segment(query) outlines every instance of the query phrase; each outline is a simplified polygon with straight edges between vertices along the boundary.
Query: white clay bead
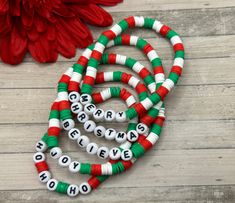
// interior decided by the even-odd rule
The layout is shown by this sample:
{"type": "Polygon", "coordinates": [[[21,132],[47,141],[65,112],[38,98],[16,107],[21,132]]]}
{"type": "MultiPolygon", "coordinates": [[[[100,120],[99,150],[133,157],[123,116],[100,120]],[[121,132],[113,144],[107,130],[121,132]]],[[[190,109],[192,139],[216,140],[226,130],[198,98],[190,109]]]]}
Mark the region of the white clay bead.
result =
{"type": "Polygon", "coordinates": [[[62,122],[63,129],[68,131],[69,130],[73,128],[74,128],[75,124],[74,120],[72,119],[67,119],[63,121],[62,122]]]}
{"type": "Polygon", "coordinates": [[[55,147],[50,150],[50,155],[53,159],[57,159],[61,157],[62,156],[62,152],[61,148],[57,147],[55,147]]]}
{"type": "Polygon", "coordinates": [[[45,152],[47,149],[47,144],[43,141],[41,140],[37,142],[35,147],[36,149],[36,151],[41,152],[45,152]]]}
{"type": "Polygon", "coordinates": [[[95,143],[89,143],[86,148],[87,153],[92,155],[97,154],[98,149],[98,145],[95,143]]]}
{"type": "Polygon", "coordinates": [[[84,130],[87,132],[93,132],[96,126],[96,123],[94,121],[90,120],[89,120],[85,122],[84,125],[84,130]]]}
{"type": "Polygon", "coordinates": [[[108,140],[114,140],[116,136],[116,131],[113,129],[112,128],[108,128],[105,133],[105,138],[108,140]]]}
{"type": "Polygon", "coordinates": [[[65,167],[69,166],[69,165],[71,162],[71,158],[69,156],[65,155],[64,155],[60,157],[58,161],[58,164],[63,167],[65,167]]]}
{"type": "Polygon", "coordinates": [[[91,186],[86,182],[82,183],[81,182],[79,190],[81,194],[86,194],[90,193],[91,189],[91,186]]]}
{"type": "Polygon", "coordinates": [[[88,115],[92,115],[95,110],[96,110],[96,106],[93,104],[89,104],[91,103],[87,104],[84,106],[84,110],[88,115]]]}
{"type": "Polygon", "coordinates": [[[125,161],[131,160],[133,156],[133,154],[131,150],[130,149],[126,149],[122,151],[121,154],[121,159],[125,161]]]}
{"type": "Polygon", "coordinates": [[[115,160],[116,160],[120,159],[121,155],[121,150],[119,148],[115,147],[113,148],[109,151],[109,155],[110,159],[115,160]]]}
{"type": "Polygon", "coordinates": [[[72,103],[71,107],[71,111],[75,114],[77,114],[83,110],[83,107],[81,103],[77,102],[73,103],[72,103]]]}
{"type": "Polygon", "coordinates": [[[118,132],[115,137],[116,142],[121,143],[125,142],[127,138],[127,136],[125,132],[118,132]]]}
{"type": "Polygon", "coordinates": [[[133,142],[137,141],[137,140],[139,136],[139,135],[136,130],[130,130],[127,134],[127,140],[131,142],[133,142]]]}
{"type": "Polygon", "coordinates": [[[68,137],[72,140],[77,140],[79,136],[81,136],[80,130],[76,128],[72,128],[68,133],[68,137]]]}
{"type": "Polygon", "coordinates": [[[80,94],[77,92],[73,91],[71,92],[70,92],[68,96],[69,100],[69,101],[75,103],[73,102],[78,102],[80,98],[80,94]]]}
{"type": "Polygon", "coordinates": [[[100,109],[96,109],[93,113],[93,116],[96,121],[102,121],[104,117],[104,110],[100,109]]]}
{"type": "Polygon", "coordinates": [[[82,94],[80,97],[80,101],[82,105],[87,105],[85,104],[91,103],[92,99],[92,97],[88,94],[82,94]]]}
{"type": "Polygon", "coordinates": [[[73,173],[76,173],[80,171],[80,166],[81,166],[80,162],[76,161],[74,161],[70,163],[69,167],[69,171],[73,173]]]}
{"type": "Polygon", "coordinates": [[[49,181],[51,177],[51,173],[48,171],[42,171],[42,172],[38,174],[38,175],[40,182],[45,183],[49,181]]]}
{"type": "Polygon", "coordinates": [[[81,123],[85,123],[89,118],[89,117],[84,111],[80,111],[82,112],[79,112],[77,116],[77,120],[81,123]]]}
{"type": "Polygon", "coordinates": [[[94,130],[94,134],[98,137],[103,137],[105,135],[106,129],[102,126],[97,126],[94,130]]]}
{"type": "Polygon", "coordinates": [[[108,158],[109,154],[109,149],[106,147],[100,147],[97,151],[98,158],[99,157],[101,158],[104,159],[108,158]]]}
{"type": "Polygon", "coordinates": [[[84,148],[88,145],[90,141],[88,137],[84,135],[80,136],[77,140],[78,145],[82,148],[84,148]]]}
{"type": "Polygon", "coordinates": [[[58,184],[58,181],[55,179],[50,179],[47,183],[47,189],[50,191],[55,191],[58,184]]]}
{"type": "Polygon", "coordinates": [[[116,115],[114,111],[112,110],[109,110],[105,111],[104,117],[105,121],[110,122],[115,120],[115,115],[116,115]]]}
{"type": "Polygon", "coordinates": [[[73,184],[69,185],[69,186],[67,190],[67,195],[71,197],[74,197],[78,195],[79,193],[79,187],[77,185],[73,184]]]}
{"type": "Polygon", "coordinates": [[[119,122],[125,122],[126,120],[126,113],[122,111],[117,113],[116,112],[115,118],[116,116],[116,121],[119,122]]]}
{"type": "Polygon", "coordinates": [[[36,152],[38,153],[35,153],[33,157],[33,161],[36,163],[43,161],[45,161],[46,158],[45,157],[44,153],[40,152],[36,152]]]}
{"type": "Polygon", "coordinates": [[[148,126],[143,123],[139,123],[136,127],[136,129],[137,133],[142,134],[146,134],[148,131],[148,126]]]}

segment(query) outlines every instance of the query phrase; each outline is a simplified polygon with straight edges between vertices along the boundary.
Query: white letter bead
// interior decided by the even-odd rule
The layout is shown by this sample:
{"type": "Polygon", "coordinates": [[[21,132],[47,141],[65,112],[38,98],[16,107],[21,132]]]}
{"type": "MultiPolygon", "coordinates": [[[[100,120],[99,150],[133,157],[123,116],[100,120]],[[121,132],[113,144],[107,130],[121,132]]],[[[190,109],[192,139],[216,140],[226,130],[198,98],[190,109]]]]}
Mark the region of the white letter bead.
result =
{"type": "Polygon", "coordinates": [[[109,154],[109,149],[106,147],[100,147],[97,151],[97,153],[98,157],[104,159],[108,158],[109,154]]]}
{"type": "Polygon", "coordinates": [[[130,149],[126,149],[122,151],[121,155],[121,159],[125,161],[131,160],[133,156],[133,154],[131,150],[130,149]]]}
{"type": "Polygon", "coordinates": [[[98,146],[96,143],[89,143],[86,147],[86,149],[87,153],[92,155],[97,154],[98,146]]]}
{"type": "Polygon", "coordinates": [[[57,147],[55,147],[50,150],[50,155],[53,159],[57,159],[61,157],[62,156],[62,152],[61,148],[57,147]]]}
{"type": "Polygon", "coordinates": [[[38,175],[40,182],[44,183],[48,182],[51,177],[51,173],[48,171],[42,171],[42,172],[38,174],[38,175]]]}
{"type": "Polygon", "coordinates": [[[80,184],[80,188],[79,189],[81,194],[86,194],[90,193],[91,189],[91,186],[86,182],[80,184]]]}
{"type": "Polygon", "coordinates": [[[84,135],[80,136],[77,140],[78,145],[82,148],[84,148],[88,145],[90,141],[88,137],[84,135]]]}
{"type": "Polygon", "coordinates": [[[75,103],[72,103],[71,107],[71,111],[75,114],[77,114],[83,110],[83,108],[82,104],[78,102],[73,102],[75,103]]]}
{"type": "Polygon", "coordinates": [[[143,123],[139,123],[136,127],[136,129],[137,133],[142,134],[146,134],[148,131],[148,126],[143,123]]]}
{"type": "Polygon", "coordinates": [[[74,119],[67,119],[63,121],[62,120],[62,125],[65,131],[66,129],[67,131],[73,128],[74,128],[75,124],[76,123],[72,120],[74,119]]]}
{"type": "Polygon", "coordinates": [[[93,116],[96,121],[102,121],[104,117],[104,111],[101,109],[97,109],[93,112],[93,116]]]}
{"type": "Polygon", "coordinates": [[[79,191],[79,187],[77,185],[73,184],[69,185],[69,186],[67,190],[67,195],[71,197],[74,197],[78,195],[79,191]]]}
{"type": "Polygon", "coordinates": [[[136,130],[130,130],[127,134],[127,140],[131,142],[133,142],[137,141],[137,140],[139,136],[136,130]]]}
{"type": "Polygon", "coordinates": [[[117,133],[115,138],[116,142],[121,143],[125,142],[127,138],[127,136],[125,132],[119,132],[117,133]]]}
{"type": "Polygon", "coordinates": [[[80,94],[77,92],[74,91],[70,92],[68,97],[70,102],[78,102],[80,98],[80,94]]]}
{"type": "Polygon", "coordinates": [[[125,122],[126,120],[126,116],[125,112],[121,111],[121,112],[116,113],[115,117],[116,115],[116,121],[119,122],[125,122]]]}
{"type": "Polygon", "coordinates": [[[92,115],[95,110],[96,110],[96,106],[93,104],[89,104],[91,103],[87,104],[84,106],[84,110],[88,115],[92,115]]]}
{"type": "Polygon", "coordinates": [[[107,110],[104,115],[105,122],[106,121],[110,122],[113,121],[115,118],[115,112],[112,110],[107,110]]]}
{"type": "Polygon", "coordinates": [[[89,117],[84,111],[80,111],[82,112],[79,112],[77,116],[77,120],[81,123],[85,123],[89,118],[89,117]]]}
{"type": "Polygon", "coordinates": [[[65,167],[69,166],[69,165],[71,162],[71,158],[69,156],[65,155],[64,155],[60,157],[58,161],[58,164],[63,167],[65,167]]]}
{"type": "Polygon", "coordinates": [[[76,161],[74,161],[70,163],[69,166],[69,171],[73,173],[76,173],[80,171],[80,162],[76,161]]]}
{"type": "Polygon", "coordinates": [[[55,179],[50,179],[47,183],[47,189],[50,191],[55,191],[58,183],[59,182],[55,179]]]}
{"type": "Polygon", "coordinates": [[[84,130],[87,132],[93,132],[96,126],[96,123],[94,121],[90,120],[89,120],[85,122],[84,125],[84,130]]]}
{"type": "Polygon", "coordinates": [[[36,163],[40,162],[45,161],[45,157],[44,153],[40,152],[36,152],[38,153],[35,153],[33,157],[33,161],[36,163]]]}
{"type": "Polygon", "coordinates": [[[81,135],[80,130],[76,128],[72,128],[68,133],[68,137],[72,140],[77,140],[80,135],[81,135]]]}
{"type": "Polygon", "coordinates": [[[113,129],[112,128],[108,128],[105,133],[105,138],[108,140],[114,140],[116,136],[116,131],[113,129]]]}
{"type": "Polygon", "coordinates": [[[102,126],[97,126],[94,130],[94,132],[95,136],[99,137],[103,137],[105,135],[106,129],[102,126]]]}
{"type": "Polygon", "coordinates": [[[82,105],[87,105],[85,104],[91,103],[92,99],[92,97],[88,94],[82,94],[80,97],[80,101],[82,105]]]}
{"type": "Polygon", "coordinates": [[[121,155],[121,150],[119,148],[115,147],[113,148],[109,151],[109,155],[110,159],[115,160],[116,160],[120,159],[121,155]]]}
{"type": "Polygon", "coordinates": [[[41,140],[37,142],[35,147],[36,149],[36,151],[41,152],[45,152],[47,149],[47,144],[43,141],[41,140]]]}

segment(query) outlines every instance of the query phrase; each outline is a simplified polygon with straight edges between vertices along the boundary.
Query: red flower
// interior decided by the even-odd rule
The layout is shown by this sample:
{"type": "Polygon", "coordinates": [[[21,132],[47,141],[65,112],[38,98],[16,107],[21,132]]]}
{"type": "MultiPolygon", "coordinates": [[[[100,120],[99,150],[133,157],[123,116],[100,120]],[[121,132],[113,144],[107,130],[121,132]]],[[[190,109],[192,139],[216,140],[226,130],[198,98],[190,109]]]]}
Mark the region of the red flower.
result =
{"type": "Polygon", "coordinates": [[[85,23],[97,26],[108,26],[112,24],[112,16],[98,5],[112,6],[123,1],[121,0],[0,0],[0,56],[3,62],[11,64],[18,64],[22,61],[27,51],[29,51],[33,58],[39,62],[53,62],[57,60],[58,54],[60,54],[68,58],[75,57],[75,52],[77,47],[84,48],[92,42],[92,35],[85,23]]]}

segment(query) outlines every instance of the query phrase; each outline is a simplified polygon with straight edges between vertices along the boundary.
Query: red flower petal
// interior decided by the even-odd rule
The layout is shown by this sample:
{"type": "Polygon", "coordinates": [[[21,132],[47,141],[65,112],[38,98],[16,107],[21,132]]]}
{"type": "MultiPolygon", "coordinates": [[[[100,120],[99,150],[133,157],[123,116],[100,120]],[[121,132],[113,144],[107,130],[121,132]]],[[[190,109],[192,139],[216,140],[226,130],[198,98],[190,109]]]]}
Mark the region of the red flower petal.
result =
{"type": "Polygon", "coordinates": [[[1,0],[0,3],[0,13],[1,15],[6,13],[8,11],[9,7],[9,5],[8,0],[1,0]]]}
{"type": "Polygon", "coordinates": [[[7,15],[1,15],[0,18],[0,35],[2,36],[9,32],[11,29],[11,23],[9,14],[5,14],[7,15]]]}

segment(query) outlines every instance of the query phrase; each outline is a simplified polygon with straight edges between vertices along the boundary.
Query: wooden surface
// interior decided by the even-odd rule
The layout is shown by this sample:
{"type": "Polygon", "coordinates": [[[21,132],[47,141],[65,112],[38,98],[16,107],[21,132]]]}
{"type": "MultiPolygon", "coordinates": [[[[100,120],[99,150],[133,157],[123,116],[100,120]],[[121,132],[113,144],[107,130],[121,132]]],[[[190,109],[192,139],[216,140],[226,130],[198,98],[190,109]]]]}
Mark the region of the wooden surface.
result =
{"type": "MultiPolygon", "coordinates": [[[[150,151],[129,171],[123,174],[110,178],[97,190],[86,196],[80,196],[74,199],[47,191],[45,185],[39,184],[32,160],[35,143],[46,130],[49,107],[55,96],[56,83],[63,71],[75,61],[77,57],[70,60],[60,57],[58,62],[53,64],[36,64],[29,55],[25,58],[25,62],[17,67],[13,67],[1,63],[0,86],[1,108],[0,125],[0,202],[114,202],[235,202],[235,61],[235,0],[191,0],[125,0],[125,3],[112,8],[106,8],[112,13],[115,23],[128,15],[141,15],[156,18],[176,30],[182,37],[186,50],[186,60],[183,75],[175,89],[166,100],[167,114],[167,119],[160,142],[150,151]]],[[[156,37],[155,33],[147,30],[135,29],[129,33],[144,37],[155,47],[168,71],[172,62],[173,54],[169,43],[165,40],[156,37]]],[[[71,143],[64,134],[61,139],[62,147],[65,152],[82,161],[95,161],[96,157],[89,156],[79,150],[75,143],[71,143]]],[[[49,159],[53,174],[63,180],[79,183],[89,176],[72,175],[65,169],[59,168],[55,162],[49,159]]],[[[148,65],[143,54],[133,48],[117,47],[109,50],[109,52],[121,53],[135,58],[148,65]]],[[[124,109],[124,104],[116,99],[103,105],[105,109],[113,105],[118,109],[124,109]]],[[[104,29],[91,27],[95,38],[104,29]]],[[[113,146],[115,144],[96,139],[97,142],[113,146]]],[[[103,70],[111,70],[115,66],[103,66],[103,70]]],[[[109,126],[120,129],[119,125],[113,123],[109,126]]],[[[126,70],[119,66],[115,69],[126,70]]],[[[82,50],[77,50],[79,55],[82,50]]],[[[110,83],[103,86],[109,87],[110,83]]],[[[101,89],[100,85],[97,89],[101,89]]]]}

